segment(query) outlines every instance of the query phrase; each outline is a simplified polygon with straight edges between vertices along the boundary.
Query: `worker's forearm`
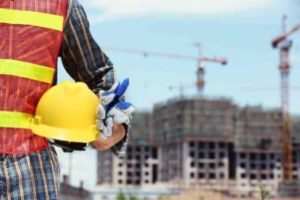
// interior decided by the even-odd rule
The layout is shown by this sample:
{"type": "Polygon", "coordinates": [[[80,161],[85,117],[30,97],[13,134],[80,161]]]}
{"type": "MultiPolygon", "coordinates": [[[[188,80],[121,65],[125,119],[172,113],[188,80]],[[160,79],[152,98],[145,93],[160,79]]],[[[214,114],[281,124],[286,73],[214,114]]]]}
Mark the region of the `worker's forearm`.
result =
{"type": "Polygon", "coordinates": [[[115,145],[123,139],[126,133],[126,130],[124,126],[120,124],[117,124],[113,126],[112,131],[112,136],[106,139],[104,139],[100,137],[95,141],[90,144],[96,149],[100,151],[101,151],[109,149],[115,145]]]}

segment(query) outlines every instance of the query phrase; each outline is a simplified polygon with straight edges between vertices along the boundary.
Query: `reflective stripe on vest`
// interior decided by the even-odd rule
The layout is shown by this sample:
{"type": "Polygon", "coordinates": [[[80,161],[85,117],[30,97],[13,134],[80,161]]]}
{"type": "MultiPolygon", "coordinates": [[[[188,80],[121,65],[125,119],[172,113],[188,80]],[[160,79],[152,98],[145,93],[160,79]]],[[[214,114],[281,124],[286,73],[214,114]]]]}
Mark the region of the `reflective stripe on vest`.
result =
{"type": "Polygon", "coordinates": [[[29,129],[31,120],[32,120],[33,116],[29,114],[17,112],[14,112],[0,111],[0,127],[7,128],[18,128],[29,129]]]}
{"type": "Polygon", "coordinates": [[[0,23],[5,23],[10,24],[29,25],[34,26],[61,31],[63,30],[63,23],[64,19],[63,16],[56,15],[45,13],[30,11],[7,9],[0,8],[0,23]]]}
{"type": "Polygon", "coordinates": [[[8,59],[0,59],[0,74],[11,75],[13,75],[19,77],[27,78],[29,79],[38,81],[51,84],[53,80],[53,76],[56,69],[44,66],[26,62],[8,59]]]}

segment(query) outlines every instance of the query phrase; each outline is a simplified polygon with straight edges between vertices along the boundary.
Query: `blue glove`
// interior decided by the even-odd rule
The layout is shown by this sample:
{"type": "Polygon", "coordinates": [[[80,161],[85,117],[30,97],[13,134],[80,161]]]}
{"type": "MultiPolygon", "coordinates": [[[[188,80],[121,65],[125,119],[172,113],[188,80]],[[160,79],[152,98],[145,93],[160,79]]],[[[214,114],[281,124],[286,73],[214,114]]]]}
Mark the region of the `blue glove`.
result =
{"type": "Polygon", "coordinates": [[[117,82],[107,91],[100,90],[99,92],[99,96],[105,109],[106,113],[108,113],[116,104],[120,102],[129,85],[129,80],[127,77],[125,80],[120,83],[121,82],[117,82]]]}
{"type": "Polygon", "coordinates": [[[135,109],[133,105],[129,102],[125,102],[123,98],[126,91],[129,85],[129,79],[125,79],[124,81],[115,83],[109,90],[105,91],[99,91],[99,98],[101,99],[101,103],[98,107],[97,112],[97,118],[96,122],[97,126],[101,133],[101,135],[104,139],[110,137],[112,134],[112,126],[115,124],[123,124],[130,127],[131,115],[135,109]]]}

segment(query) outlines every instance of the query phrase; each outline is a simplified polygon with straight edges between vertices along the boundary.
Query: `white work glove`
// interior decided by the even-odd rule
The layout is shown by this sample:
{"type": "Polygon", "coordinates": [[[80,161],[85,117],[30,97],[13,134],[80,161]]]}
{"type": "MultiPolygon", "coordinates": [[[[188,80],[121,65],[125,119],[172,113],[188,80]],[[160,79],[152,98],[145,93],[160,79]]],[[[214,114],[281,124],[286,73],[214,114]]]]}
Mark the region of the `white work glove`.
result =
{"type": "Polygon", "coordinates": [[[112,136],[112,128],[114,124],[121,124],[125,125],[126,129],[128,129],[132,117],[131,116],[135,109],[132,104],[123,100],[125,93],[129,84],[129,79],[125,79],[122,83],[118,82],[113,85],[110,89],[106,91],[100,90],[99,93],[99,98],[101,99],[101,103],[97,109],[97,119],[96,121],[97,127],[101,133],[102,138],[106,139],[112,136]]]}

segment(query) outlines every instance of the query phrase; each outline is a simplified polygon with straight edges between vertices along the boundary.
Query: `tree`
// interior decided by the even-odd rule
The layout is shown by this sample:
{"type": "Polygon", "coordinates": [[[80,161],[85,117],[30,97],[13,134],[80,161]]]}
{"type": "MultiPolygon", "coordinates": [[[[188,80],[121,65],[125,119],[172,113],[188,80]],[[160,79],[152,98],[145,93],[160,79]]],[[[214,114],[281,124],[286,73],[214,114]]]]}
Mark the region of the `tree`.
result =
{"type": "Polygon", "coordinates": [[[130,195],[129,200],[139,200],[139,198],[135,196],[131,196],[130,195]]]}
{"type": "Polygon", "coordinates": [[[267,190],[265,185],[260,185],[259,188],[260,192],[261,200],[266,200],[266,199],[269,195],[270,194],[268,190],[267,190]]]}
{"type": "Polygon", "coordinates": [[[117,197],[117,200],[126,200],[126,198],[125,194],[121,191],[120,191],[117,197]]]}

